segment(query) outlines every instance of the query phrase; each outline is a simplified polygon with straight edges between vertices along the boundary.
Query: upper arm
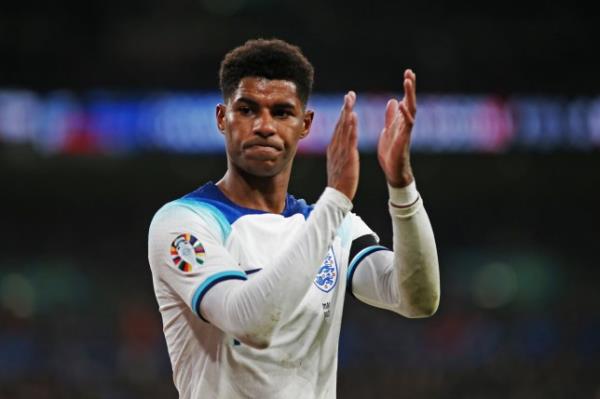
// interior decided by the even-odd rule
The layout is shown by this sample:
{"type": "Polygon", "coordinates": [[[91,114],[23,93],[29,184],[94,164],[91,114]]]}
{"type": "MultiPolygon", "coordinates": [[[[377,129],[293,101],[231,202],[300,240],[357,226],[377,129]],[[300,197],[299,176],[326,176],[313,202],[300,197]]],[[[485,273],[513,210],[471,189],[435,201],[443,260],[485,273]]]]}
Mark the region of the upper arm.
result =
{"type": "Polygon", "coordinates": [[[247,276],[224,246],[225,238],[218,214],[213,213],[218,211],[199,205],[191,207],[175,203],[163,207],[155,216],[149,229],[148,255],[151,268],[155,278],[161,281],[195,313],[202,318],[200,311],[200,304],[206,292],[219,283],[231,279],[246,280],[247,276]]]}
{"type": "Polygon", "coordinates": [[[360,217],[352,215],[352,230],[353,238],[351,246],[348,266],[347,285],[348,293],[365,303],[379,308],[394,309],[396,294],[394,281],[393,254],[387,247],[380,245],[378,236],[366,224],[360,217]]]}
{"type": "Polygon", "coordinates": [[[439,303],[439,271],[435,244],[430,223],[422,207],[420,212],[413,212],[409,217],[397,217],[393,213],[394,243],[395,253],[366,238],[361,241],[355,240],[358,253],[356,249],[349,265],[349,279],[348,286],[354,296],[366,303],[378,307],[388,309],[408,317],[427,317],[435,312],[439,303]]]}

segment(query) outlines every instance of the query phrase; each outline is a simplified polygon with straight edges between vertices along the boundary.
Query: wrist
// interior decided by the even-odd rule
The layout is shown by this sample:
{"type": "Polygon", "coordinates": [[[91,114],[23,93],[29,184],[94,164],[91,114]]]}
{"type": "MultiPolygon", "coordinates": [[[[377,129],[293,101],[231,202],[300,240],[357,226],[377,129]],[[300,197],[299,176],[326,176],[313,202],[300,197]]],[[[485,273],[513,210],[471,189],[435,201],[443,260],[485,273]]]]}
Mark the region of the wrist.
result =
{"type": "Polygon", "coordinates": [[[319,200],[319,201],[324,200],[322,201],[333,203],[339,208],[347,212],[351,210],[353,206],[351,199],[344,193],[338,189],[330,186],[327,186],[324,191],[319,200]]]}
{"type": "Polygon", "coordinates": [[[395,188],[403,188],[408,186],[413,183],[414,183],[415,180],[412,171],[408,170],[410,171],[402,173],[398,176],[393,178],[387,177],[386,178],[388,185],[395,188]]]}
{"type": "Polygon", "coordinates": [[[388,183],[388,189],[390,202],[392,206],[397,207],[404,207],[409,206],[415,203],[419,198],[419,194],[416,187],[416,183],[413,178],[413,180],[405,186],[401,187],[395,187],[388,183]]]}

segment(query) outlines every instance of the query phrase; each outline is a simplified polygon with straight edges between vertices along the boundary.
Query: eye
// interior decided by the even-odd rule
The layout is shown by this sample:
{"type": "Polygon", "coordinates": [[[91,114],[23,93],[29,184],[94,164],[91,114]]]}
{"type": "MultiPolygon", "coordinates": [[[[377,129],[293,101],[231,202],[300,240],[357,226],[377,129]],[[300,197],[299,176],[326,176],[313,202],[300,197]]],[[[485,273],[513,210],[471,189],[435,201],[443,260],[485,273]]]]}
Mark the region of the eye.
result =
{"type": "Polygon", "coordinates": [[[273,115],[274,117],[283,119],[288,117],[293,116],[293,114],[290,110],[286,109],[276,109],[273,111],[273,115]]]}
{"type": "Polygon", "coordinates": [[[243,115],[249,115],[252,111],[249,106],[242,105],[238,107],[238,112],[243,115]]]}

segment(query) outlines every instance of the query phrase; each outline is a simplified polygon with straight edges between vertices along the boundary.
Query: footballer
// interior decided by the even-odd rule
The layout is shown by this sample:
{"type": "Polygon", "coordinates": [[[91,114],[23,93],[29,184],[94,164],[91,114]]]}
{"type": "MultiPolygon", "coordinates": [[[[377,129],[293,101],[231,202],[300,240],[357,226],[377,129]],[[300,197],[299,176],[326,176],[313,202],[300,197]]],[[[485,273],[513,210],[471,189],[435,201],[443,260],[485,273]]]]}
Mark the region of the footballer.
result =
{"type": "Polygon", "coordinates": [[[314,206],[288,193],[288,184],[299,141],[309,135],[314,113],[306,107],[313,83],[313,68],[299,48],[278,39],[249,41],[227,53],[221,64],[219,77],[224,102],[216,106],[216,123],[226,142],[227,170],[218,182],[206,182],[197,189],[163,206],[155,215],[150,226],[148,255],[176,387],[181,399],[236,398],[335,398],[339,336],[346,292],[366,303],[410,318],[427,317],[437,311],[440,295],[438,260],[433,232],[411,169],[409,148],[416,112],[416,75],[409,69],[403,73],[404,98],[388,100],[377,155],[388,185],[390,219],[393,229],[393,249],[382,246],[376,233],[351,209],[359,179],[358,120],[354,108],[358,96],[352,91],[346,93],[327,153],[327,185],[314,206]]]}

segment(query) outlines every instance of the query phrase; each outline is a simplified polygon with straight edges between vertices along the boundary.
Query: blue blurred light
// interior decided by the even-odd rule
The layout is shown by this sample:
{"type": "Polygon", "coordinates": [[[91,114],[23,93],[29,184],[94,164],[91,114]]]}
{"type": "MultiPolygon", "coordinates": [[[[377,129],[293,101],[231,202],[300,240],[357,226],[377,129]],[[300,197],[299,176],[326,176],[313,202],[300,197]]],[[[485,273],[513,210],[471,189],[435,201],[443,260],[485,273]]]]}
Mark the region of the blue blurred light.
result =
{"type": "MultiPolygon", "coordinates": [[[[76,95],[66,90],[43,95],[30,91],[0,90],[0,141],[10,145],[28,143],[41,153],[80,153],[125,154],[143,151],[208,154],[223,152],[224,141],[215,124],[215,106],[222,100],[218,92],[194,93],[149,93],[135,94],[95,91],[82,95],[76,95]]],[[[413,133],[413,149],[418,152],[483,153],[502,153],[514,148],[545,151],[565,149],[586,151],[600,148],[600,98],[519,97],[503,99],[492,96],[451,95],[431,95],[423,94],[419,96],[417,121],[413,133]]],[[[310,136],[300,142],[299,152],[324,154],[338,117],[343,98],[342,94],[314,94],[308,106],[316,112],[310,136]]],[[[359,144],[361,151],[374,152],[384,123],[385,104],[390,96],[366,94],[359,96],[356,108],[359,120],[359,144]]]]}

